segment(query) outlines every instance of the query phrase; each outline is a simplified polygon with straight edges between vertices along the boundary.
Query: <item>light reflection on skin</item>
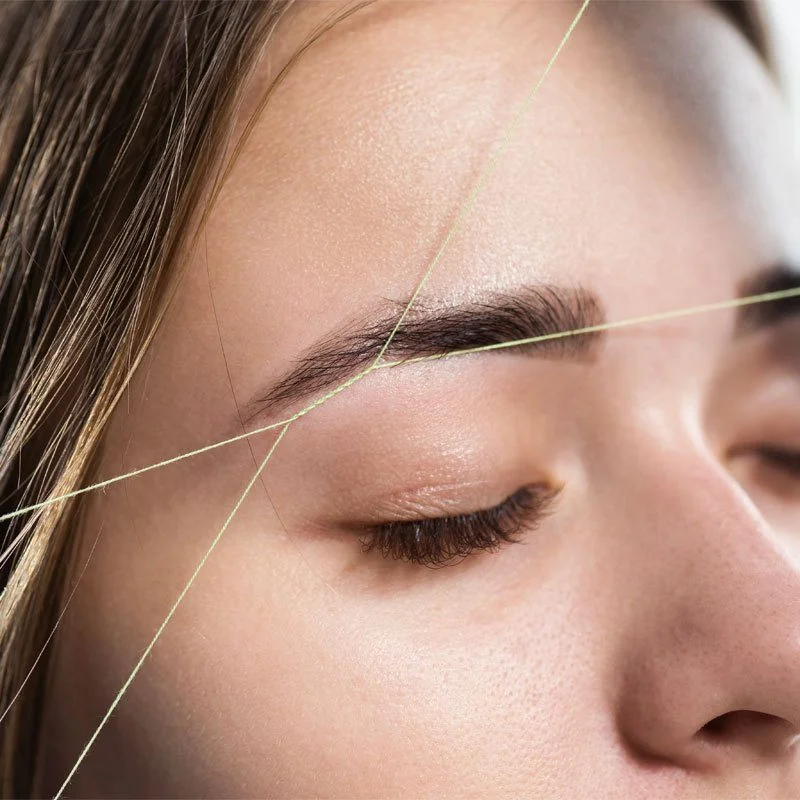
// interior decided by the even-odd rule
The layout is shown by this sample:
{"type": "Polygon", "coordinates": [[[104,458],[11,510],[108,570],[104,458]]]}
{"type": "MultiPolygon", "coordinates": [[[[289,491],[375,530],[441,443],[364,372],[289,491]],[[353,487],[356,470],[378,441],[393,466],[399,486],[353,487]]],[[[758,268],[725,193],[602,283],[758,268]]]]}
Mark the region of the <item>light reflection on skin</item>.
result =
{"type": "MultiPolygon", "coordinates": [[[[595,359],[567,362],[495,354],[380,371],[297,422],[74,780],[75,795],[339,796],[784,796],[800,792],[792,747],[800,722],[800,577],[790,556],[800,530],[800,478],[779,474],[758,451],[760,443],[798,449],[800,377],[762,354],[788,349],[797,328],[791,321],[735,339],[735,314],[722,312],[609,334],[595,359]],[[540,479],[564,485],[554,512],[521,542],[436,571],[363,553],[352,523],[368,522],[403,496],[422,514],[476,510],[540,479]],[[779,407],[759,401],[775,380],[791,383],[779,407]]],[[[220,439],[244,401],[291,369],[303,352],[344,324],[409,295],[495,141],[551,54],[576,10],[572,3],[393,3],[364,11],[336,30],[295,67],[272,100],[220,197],[158,341],[109,430],[103,473],[115,474],[220,439]]],[[[713,10],[699,3],[600,3],[590,8],[478,203],[426,289],[428,302],[455,304],[533,284],[585,287],[596,293],[612,320],[734,297],[743,281],[773,263],[800,261],[781,103],[755,53],[713,10]]],[[[274,439],[269,433],[135,479],[92,498],[85,534],[87,552],[102,517],[106,524],[61,632],[45,746],[48,769],[57,787],[274,439]]],[[[286,53],[334,6],[313,3],[282,31],[286,53]]]]}

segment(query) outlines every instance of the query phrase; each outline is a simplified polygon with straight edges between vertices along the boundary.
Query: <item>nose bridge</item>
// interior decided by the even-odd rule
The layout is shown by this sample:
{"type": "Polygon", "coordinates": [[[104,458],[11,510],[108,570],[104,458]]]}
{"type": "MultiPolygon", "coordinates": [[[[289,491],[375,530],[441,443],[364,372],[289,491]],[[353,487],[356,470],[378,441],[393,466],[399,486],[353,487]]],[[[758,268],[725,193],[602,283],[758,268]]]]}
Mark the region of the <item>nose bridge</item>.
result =
{"type": "Polygon", "coordinates": [[[683,608],[682,614],[700,617],[693,624],[709,631],[716,627],[728,628],[732,620],[744,622],[749,618],[763,628],[768,619],[783,618],[787,625],[800,623],[800,575],[767,522],[726,469],[709,452],[687,447],[679,452],[663,452],[650,469],[640,467],[636,472],[635,494],[640,498],[638,548],[654,585],[669,593],[676,609],[683,608]]]}
{"type": "MultiPolygon", "coordinates": [[[[646,465],[641,457],[635,469],[628,469],[627,491],[632,499],[626,511],[624,546],[627,589],[627,636],[621,651],[621,725],[627,736],[650,754],[690,759],[698,754],[702,733],[712,721],[730,714],[755,713],[758,720],[768,718],[780,724],[758,729],[748,748],[763,749],[767,740],[784,754],[792,736],[800,730],[800,576],[780,547],[762,516],[714,456],[693,445],[674,450],[663,448],[646,465]]],[[[743,743],[755,729],[748,721],[736,734],[743,743]]]]}

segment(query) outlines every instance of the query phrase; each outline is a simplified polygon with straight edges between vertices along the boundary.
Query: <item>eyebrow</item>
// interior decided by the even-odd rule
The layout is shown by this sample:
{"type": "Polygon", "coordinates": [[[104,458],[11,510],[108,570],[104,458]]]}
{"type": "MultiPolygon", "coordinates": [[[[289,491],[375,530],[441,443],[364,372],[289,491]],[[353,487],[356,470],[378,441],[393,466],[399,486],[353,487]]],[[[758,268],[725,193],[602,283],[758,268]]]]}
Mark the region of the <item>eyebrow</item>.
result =
{"type": "MultiPolygon", "coordinates": [[[[736,322],[736,335],[748,334],[775,327],[787,320],[800,317],[800,296],[795,295],[779,299],[745,306],[739,309],[736,322]]],[[[781,263],[760,272],[743,282],[739,291],[739,297],[743,298],[770,293],[800,290],[800,268],[781,263]]]]}
{"type": "MultiPolygon", "coordinates": [[[[420,302],[409,311],[400,327],[394,330],[407,303],[395,303],[391,313],[356,321],[327,336],[304,352],[287,374],[256,394],[242,409],[246,421],[266,412],[275,412],[290,404],[336,386],[355,375],[376,359],[388,338],[394,332],[392,340],[383,357],[386,361],[430,356],[577,330],[603,324],[606,318],[598,296],[586,289],[538,285],[521,287],[513,292],[493,294],[480,300],[458,305],[431,305],[420,302]]],[[[511,349],[512,353],[572,360],[585,360],[591,357],[603,334],[596,332],[529,343],[511,349]]]]}

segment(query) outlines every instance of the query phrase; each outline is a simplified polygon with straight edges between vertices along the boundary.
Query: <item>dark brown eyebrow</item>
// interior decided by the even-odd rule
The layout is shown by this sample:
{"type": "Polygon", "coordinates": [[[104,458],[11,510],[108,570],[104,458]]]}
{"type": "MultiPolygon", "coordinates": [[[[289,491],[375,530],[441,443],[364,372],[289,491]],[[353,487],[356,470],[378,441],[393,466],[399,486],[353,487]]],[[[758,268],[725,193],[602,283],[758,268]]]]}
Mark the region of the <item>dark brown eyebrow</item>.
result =
{"type": "MultiPolygon", "coordinates": [[[[586,290],[542,285],[522,287],[511,293],[497,293],[475,302],[452,306],[433,306],[420,303],[411,310],[395,333],[383,359],[388,361],[443,354],[466,349],[555,334],[594,326],[604,323],[604,314],[598,296],[586,290]]],[[[396,325],[406,303],[396,303],[391,313],[350,324],[320,341],[305,352],[287,374],[257,394],[242,410],[246,421],[267,411],[273,412],[316,393],[333,388],[367,367],[377,357],[396,325]]],[[[589,357],[600,336],[599,331],[586,334],[531,343],[512,348],[512,352],[545,357],[579,359],[589,357]]]]}
{"type": "MultiPolygon", "coordinates": [[[[800,296],[794,296],[740,307],[736,322],[736,334],[750,333],[776,326],[788,319],[800,317],[800,296]]],[[[740,287],[739,296],[743,298],[775,292],[800,290],[800,268],[781,263],[760,272],[745,281],[740,287]]]]}

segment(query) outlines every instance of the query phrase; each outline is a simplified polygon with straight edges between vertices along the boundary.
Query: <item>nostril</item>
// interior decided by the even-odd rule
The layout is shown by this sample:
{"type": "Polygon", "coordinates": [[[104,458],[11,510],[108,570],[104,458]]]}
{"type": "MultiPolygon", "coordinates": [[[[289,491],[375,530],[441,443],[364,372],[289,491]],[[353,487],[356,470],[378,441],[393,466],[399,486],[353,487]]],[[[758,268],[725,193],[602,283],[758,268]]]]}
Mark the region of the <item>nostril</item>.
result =
{"type": "Polygon", "coordinates": [[[793,743],[798,731],[785,719],[761,712],[746,710],[738,710],[723,714],[711,720],[699,730],[697,735],[709,744],[724,747],[744,747],[763,757],[773,757],[782,752],[793,743]]]}

